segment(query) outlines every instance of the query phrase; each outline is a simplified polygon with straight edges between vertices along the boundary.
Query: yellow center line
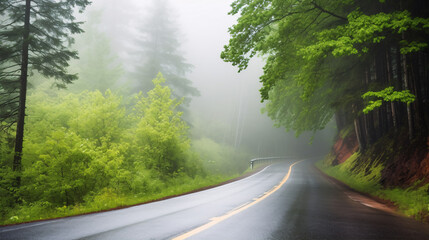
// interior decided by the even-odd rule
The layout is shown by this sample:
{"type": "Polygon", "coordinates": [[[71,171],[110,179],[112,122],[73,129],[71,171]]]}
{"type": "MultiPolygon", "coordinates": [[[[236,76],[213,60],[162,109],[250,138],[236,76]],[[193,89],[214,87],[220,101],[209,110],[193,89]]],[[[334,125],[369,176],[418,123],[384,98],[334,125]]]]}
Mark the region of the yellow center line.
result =
{"type": "Polygon", "coordinates": [[[210,222],[192,230],[184,234],[174,238],[171,240],[182,240],[186,239],[203,231],[208,229],[217,224],[243,211],[260,202],[281,188],[286,182],[289,178],[291,173],[292,167],[303,160],[300,160],[290,165],[288,172],[279,184],[269,191],[264,193],[261,197],[254,199],[254,201],[235,209],[222,216],[210,219],[210,222]]]}

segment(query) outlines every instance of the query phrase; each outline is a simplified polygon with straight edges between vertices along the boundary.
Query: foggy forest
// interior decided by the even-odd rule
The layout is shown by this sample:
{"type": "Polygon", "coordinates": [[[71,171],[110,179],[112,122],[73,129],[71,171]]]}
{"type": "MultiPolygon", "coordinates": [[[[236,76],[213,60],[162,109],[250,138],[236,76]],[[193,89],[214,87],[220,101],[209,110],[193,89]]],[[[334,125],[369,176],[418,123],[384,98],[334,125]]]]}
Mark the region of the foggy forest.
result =
{"type": "Polygon", "coordinates": [[[49,1],[45,0],[0,0],[0,225],[6,225],[115,209],[178,195],[221,183],[261,169],[250,165],[250,160],[271,157],[318,160],[315,165],[319,170],[360,191],[392,202],[402,214],[424,222],[429,220],[429,159],[428,154],[429,90],[429,6],[425,0],[336,1],[196,0],[128,0],[124,1],[100,0],[49,1]]]}

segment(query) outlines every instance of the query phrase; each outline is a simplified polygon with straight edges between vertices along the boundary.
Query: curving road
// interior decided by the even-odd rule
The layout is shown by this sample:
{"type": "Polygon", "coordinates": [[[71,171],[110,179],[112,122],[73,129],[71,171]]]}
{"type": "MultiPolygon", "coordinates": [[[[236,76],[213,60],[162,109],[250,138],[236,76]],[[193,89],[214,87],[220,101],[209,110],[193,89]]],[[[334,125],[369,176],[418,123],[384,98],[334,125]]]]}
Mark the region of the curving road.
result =
{"type": "Polygon", "coordinates": [[[429,225],[419,223],[409,219],[365,206],[347,196],[341,189],[319,174],[312,166],[312,162],[308,160],[290,166],[297,161],[287,161],[271,165],[253,176],[226,185],[200,192],[162,201],[120,210],[48,221],[4,227],[0,227],[0,239],[131,239],[235,239],[386,239],[429,239],[429,225]]]}

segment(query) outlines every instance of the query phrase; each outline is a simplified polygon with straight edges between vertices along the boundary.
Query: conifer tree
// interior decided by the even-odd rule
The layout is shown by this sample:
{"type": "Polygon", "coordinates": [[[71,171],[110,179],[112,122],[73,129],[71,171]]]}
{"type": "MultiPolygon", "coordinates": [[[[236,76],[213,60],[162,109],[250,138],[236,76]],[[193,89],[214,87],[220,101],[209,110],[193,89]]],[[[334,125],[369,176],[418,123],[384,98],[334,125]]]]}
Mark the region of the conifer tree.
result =
{"type": "Polygon", "coordinates": [[[198,90],[192,86],[192,82],[186,78],[186,74],[191,71],[192,65],[188,64],[185,59],[180,53],[178,49],[180,45],[176,35],[177,30],[172,21],[171,16],[171,11],[168,7],[168,1],[164,0],[153,0],[152,7],[140,30],[141,36],[137,43],[140,48],[138,54],[140,59],[135,70],[135,76],[137,83],[136,90],[146,92],[152,89],[152,81],[160,71],[167,79],[166,84],[172,89],[174,97],[179,98],[185,97],[184,104],[189,104],[191,96],[199,96],[198,90]]]}
{"type": "MultiPolygon", "coordinates": [[[[5,0],[0,6],[1,17],[0,36],[0,52],[2,57],[0,61],[0,105],[6,107],[0,112],[2,124],[6,122],[7,127],[16,122],[15,154],[13,164],[13,170],[19,173],[21,170],[21,164],[23,141],[28,75],[35,71],[48,78],[54,79],[56,87],[63,88],[78,77],[74,74],[69,74],[66,69],[70,59],[77,58],[77,52],[69,50],[68,47],[73,41],[72,35],[83,32],[73,14],[77,7],[81,13],[90,2],[86,0],[57,1],[51,0],[33,0],[19,1],[5,0]]],[[[20,178],[18,173],[16,180],[16,187],[20,186],[20,178]]]]}

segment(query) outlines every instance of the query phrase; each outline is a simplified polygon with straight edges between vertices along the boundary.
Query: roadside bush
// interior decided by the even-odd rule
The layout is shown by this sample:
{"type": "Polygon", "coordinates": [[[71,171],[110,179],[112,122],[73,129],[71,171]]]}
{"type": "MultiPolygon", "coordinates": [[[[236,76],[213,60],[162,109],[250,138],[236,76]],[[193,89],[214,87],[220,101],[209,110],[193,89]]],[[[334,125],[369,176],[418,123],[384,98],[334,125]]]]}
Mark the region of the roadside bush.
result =
{"type": "MultiPolygon", "coordinates": [[[[104,93],[97,91],[85,91],[78,94],[61,91],[51,92],[47,86],[41,85],[39,89],[30,91],[28,98],[28,116],[26,120],[24,146],[22,162],[23,168],[21,185],[20,189],[14,189],[12,183],[16,176],[12,169],[13,138],[10,142],[6,137],[0,136],[0,219],[3,224],[35,220],[42,218],[66,216],[107,209],[156,199],[193,190],[226,179],[207,176],[198,154],[191,149],[191,142],[188,136],[188,126],[182,119],[182,113],[176,109],[182,101],[172,98],[171,90],[163,85],[165,81],[161,74],[153,82],[155,87],[145,95],[139,94],[133,103],[129,100],[126,107],[118,95],[108,90],[104,93]],[[16,199],[22,201],[18,205],[16,199]]],[[[234,172],[239,168],[231,163],[224,167],[234,172]]]]}

